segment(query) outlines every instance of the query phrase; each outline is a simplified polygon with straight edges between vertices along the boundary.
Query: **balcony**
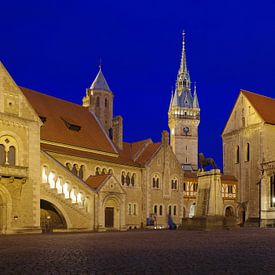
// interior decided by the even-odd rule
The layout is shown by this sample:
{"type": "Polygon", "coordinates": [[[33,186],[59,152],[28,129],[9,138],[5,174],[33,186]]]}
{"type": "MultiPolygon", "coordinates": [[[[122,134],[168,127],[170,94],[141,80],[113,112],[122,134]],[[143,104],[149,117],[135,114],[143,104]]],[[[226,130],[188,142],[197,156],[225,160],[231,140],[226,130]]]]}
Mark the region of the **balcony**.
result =
{"type": "Polygon", "coordinates": [[[19,166],[1,165],[0,166],[0,176],[3,177],[11,177],[21,179],[23,178],[27,178],[28,173],[28,169],[27,167],[19,166]]]}

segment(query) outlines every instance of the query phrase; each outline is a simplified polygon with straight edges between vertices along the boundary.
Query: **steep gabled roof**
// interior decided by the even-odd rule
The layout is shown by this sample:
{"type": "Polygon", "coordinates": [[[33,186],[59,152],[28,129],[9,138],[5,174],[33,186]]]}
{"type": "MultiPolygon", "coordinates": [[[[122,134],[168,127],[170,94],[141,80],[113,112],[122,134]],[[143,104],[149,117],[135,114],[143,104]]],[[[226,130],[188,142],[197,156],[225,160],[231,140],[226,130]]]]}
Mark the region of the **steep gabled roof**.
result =
{"type": "Polygon", "coordinates": [[[161,142],[157,142],[159,143],[153,143],[148,145],[140,155],[136,161],[137,162],[143,166],[145,166],[155,155],[161,147],[161,142]]]}
{"type": "Polygon", "coordinates": [[[20,87],[23,93],[44,123],[41,129],[41,139],[52,142],[93,150],[99,153],[103,152],[117,155],[117,152],[114,146],[97,120],[94,115],[90,113],[88,109],[79,105],[44,94],[25,88],[20,87]]]}
{"type": "Polygon", "coordinates": [[[92,90],[99,90],[111,92],[111,91],[107,82],[102,72],[101,67],[97,75],[90,88],[92,90]]]}
{"type": "Polygon", "coordinates": [[[241,92],[249,101],[263,120],[267,123],[275,125],[275,99],[258,94],[244,90],[241,90],[241,92]]]}
{"type": "Polygon", "coordinates": [[[97,190],[110,176],[111,178],[111,175],[105,174],[101,175],[90,175],[86,181],[87,184],[92,188],[97,190]]]}

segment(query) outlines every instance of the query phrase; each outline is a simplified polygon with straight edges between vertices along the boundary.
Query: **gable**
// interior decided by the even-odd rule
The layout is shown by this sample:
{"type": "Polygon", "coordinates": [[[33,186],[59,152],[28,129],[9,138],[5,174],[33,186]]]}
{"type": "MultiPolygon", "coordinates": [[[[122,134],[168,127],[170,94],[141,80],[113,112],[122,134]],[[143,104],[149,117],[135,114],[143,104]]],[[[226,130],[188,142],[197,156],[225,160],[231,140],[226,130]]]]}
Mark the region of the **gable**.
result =
{"type": "Polygon", "coordinates": [[[0,112],[29,120],[39,122],[39,118],[36,113],[23,94],[20,89],[10,75],[2,63],[0,61],[0,112]]]}
{"type": "Polygon", "coordinates": [[[241,91],[238,97],[232,110],[228,120],[223,131],[222,136],[232,132],[237,131],[245,127],[257,124],[263,122],[263,120],[257,111],[251,103],[247,98],[241,91]]]}

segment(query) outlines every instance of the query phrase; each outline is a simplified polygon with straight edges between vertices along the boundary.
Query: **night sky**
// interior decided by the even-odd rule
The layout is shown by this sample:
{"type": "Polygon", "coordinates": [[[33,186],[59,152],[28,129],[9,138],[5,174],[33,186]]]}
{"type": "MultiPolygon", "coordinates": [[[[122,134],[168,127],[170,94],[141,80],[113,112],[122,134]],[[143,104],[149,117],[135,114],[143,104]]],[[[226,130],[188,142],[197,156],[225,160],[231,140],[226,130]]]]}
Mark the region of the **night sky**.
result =
{"type": "Polygon", "coordinates": [[[86,88],[90,86],[98,71],[100,59],[106,79],[115,96],[114,113],[124,116],[124,137],[126,141],[134,141],[151,137],[155,142],[161,139],[161,131],[168,128],[167,115],[172,88],[175,84],[177,72],[180,64],[182,30],[186,33],[187,64],[192,81],[196,81],[201,111],[201,122],[199,128],[199,151],[214,157],[218,164],[222,166],[222,145],[221,134],[240,89],[246,89],[275,97],[275,0],[255,1],[238,0],[224,1],[219,0],[175,1],[106,1],[102,0],[60,1],[18,1],[1,1],[0,34],[0,58],[18,85],[34,89],[61,98],[81,104],[86,88]]]}

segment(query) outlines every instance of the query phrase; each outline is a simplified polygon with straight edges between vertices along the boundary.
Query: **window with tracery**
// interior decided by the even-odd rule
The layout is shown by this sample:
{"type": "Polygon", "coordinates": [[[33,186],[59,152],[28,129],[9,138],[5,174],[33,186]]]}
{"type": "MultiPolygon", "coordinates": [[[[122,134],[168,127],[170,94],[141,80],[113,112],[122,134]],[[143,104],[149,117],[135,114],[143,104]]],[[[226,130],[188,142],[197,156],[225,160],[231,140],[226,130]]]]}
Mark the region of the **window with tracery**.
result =
{"type": "Polygon", "coordinates": [[[17,144],[14,138],[9,136],[2,136],[0,139],[0,165],[8,165],[15,166],[17,161],[16,158],[17,160],[17,144]]]}

